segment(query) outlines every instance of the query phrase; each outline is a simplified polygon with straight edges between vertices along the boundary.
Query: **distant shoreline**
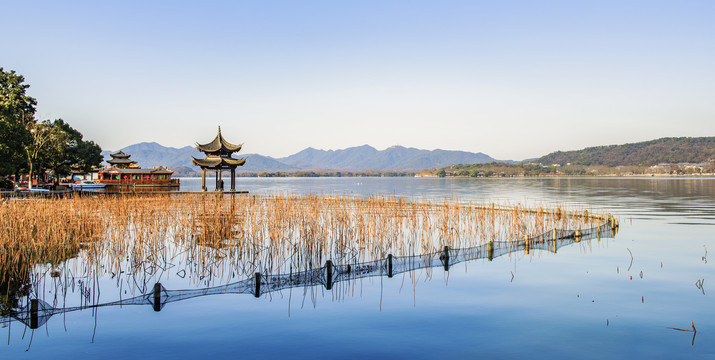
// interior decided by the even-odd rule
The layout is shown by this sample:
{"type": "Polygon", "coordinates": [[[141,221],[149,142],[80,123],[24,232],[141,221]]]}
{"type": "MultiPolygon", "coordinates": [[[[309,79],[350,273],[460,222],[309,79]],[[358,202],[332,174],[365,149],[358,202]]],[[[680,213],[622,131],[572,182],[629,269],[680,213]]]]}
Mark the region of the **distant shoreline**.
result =
{"type": "MultiPolygon", "coordinates": [[[[512,179],[535,178],[680,178],[710,178],[715,179],[715,174],[688,174],[684,175],[668,174],[653,174],[607,175],[556,175],[552,174],[548,175],[533,175],[523,176],[525,175],[498,177],[500,176],[484,177],[458,176],[453,176],[439,177],[435,175],[394,176],[367,175],[337,176],[324,175],[308,176],[302,175],[298,176],[288,174],[280,176],[242,176],[237,174],[236,178],[421,178],[446,179],[450,178],[467,179],[512,179]]],[[[176,178],[200,179],[200,176],[181,176],[176,178]]]]}

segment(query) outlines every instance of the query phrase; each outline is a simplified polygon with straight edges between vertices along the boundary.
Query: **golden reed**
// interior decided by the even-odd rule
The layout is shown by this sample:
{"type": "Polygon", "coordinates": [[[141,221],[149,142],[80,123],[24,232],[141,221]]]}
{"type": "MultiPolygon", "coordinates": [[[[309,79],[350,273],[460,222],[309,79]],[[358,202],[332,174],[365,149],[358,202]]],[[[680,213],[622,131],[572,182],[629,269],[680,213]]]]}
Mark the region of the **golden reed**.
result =
{"type": "Polygon", "coordinates": [[[387,254],[412,255],[433,252],[446,246],[453,248],[472,247],[492,241],[517,241],[555,229],[581,229],[603,224],[610,216],[594,214],[592,210],[565,211],[543,207],[527,208],[518,205],[486,203],[466,203],[451,199],[430,202],[408,200],[391,196],[345,197],[282,194],[259,196],[208,194],[192,195],[77,196],[63,199],[40,199],[28,201],[5,201],[0,204],[0,278],[1,282],[25,280],[35,264],[56,266],[68,259],[81,256],[86,270],[119,273],[123,271],[139,272],[149,264],[160,265],[180,253],[199,273],[219,261],[231,263],[230,271],[251,274],[258,269],[268,273],[302,270],[321,266],[326,259],[337,263],[352,263],[384,258],[387,254]]]}

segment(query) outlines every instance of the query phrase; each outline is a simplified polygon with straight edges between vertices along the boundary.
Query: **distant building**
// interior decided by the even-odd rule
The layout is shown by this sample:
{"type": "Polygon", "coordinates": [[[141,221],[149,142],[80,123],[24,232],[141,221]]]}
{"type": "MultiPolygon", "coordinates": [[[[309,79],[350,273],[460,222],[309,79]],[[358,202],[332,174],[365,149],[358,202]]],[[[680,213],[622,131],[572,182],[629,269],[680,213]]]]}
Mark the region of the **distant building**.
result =
{"type": "Polygon", "coordinates": [[[119,169],[136,168],[140,168],[136,161],[129,159],[130,155],[121,151],[109,155],[113,158],[106,162],[112,167],[119,169]]]}
{"type": "Polygon", "coordinates": [[[131,156],[120,151],[109,155],[113,158],[107,161],[110,165],[109,167],[99,171],[99,181],[104,184],[109,188],[114,187],[118,189],[132,187],[179,187],[179,180],[171,178],[173,171],[162,166],[158,166],[148,169],[143,169],[138,165],[136,161],[128,159],[131,156]]]}
{"type": "Polygon", "coordinates": [[[133,168],[119,168],[112,166],[99,172],[101,182],[108,184],[116,183],[119,184],[127,183],[136,184],[155,184],[168,183],[170,182],[173,171],[160,166],[151,169],[133,168]]]}

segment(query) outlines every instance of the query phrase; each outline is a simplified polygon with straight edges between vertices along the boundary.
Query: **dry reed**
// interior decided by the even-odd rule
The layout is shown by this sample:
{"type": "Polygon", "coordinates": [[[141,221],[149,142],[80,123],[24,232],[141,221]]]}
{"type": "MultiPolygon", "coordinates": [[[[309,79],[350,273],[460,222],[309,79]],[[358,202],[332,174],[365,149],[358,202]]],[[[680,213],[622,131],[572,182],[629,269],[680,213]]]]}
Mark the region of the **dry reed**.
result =
{"type": "Polygon", "coordinates": [[[605,214],[597,215],[591,210],[566,211],[541,207],[528,209],[518,205],[488,203],[464,203],[451,199],[434,202],[411,201],[390,196],[340,197],[283,194],[264,196],[202,194],[198,195],[147,195],[78,197],[24,201],[8,201],[0,204],[0,284],[25,283],[35,266],[54,269],[70,258],[79,257],[72,274],[124,274],[136,283],[148,282],[147,278],[174,265],[175,261],[183,262],[183,271],[199,282],[208,277],[249,276],[255,272],[274,273],[301,271],[321,266],[328,259],[337,264],[357,263],[385,258],[389,254],[407,256],[433,252],[444,247],[466,248],[494,241],[519,241],[555,229],[578,229],[594,227],[612,219],[605,214]]]}

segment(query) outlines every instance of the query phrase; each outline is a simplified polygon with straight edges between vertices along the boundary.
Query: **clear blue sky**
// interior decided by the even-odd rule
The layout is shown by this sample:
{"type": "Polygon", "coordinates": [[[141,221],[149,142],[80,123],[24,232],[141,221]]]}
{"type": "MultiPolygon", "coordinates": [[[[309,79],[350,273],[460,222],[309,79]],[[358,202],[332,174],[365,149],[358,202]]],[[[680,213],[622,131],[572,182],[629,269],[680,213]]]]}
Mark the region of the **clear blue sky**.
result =
{"type": "Polygon", "coordinates": [[[180,147],[212,139],[219,124],[228,140],[244,144],[245,152],[281,157],[306,148],[336,149],[366,144],[382,149],[396,144],[420,148],[480,151],[500,159],[525,159],[554,151],[646,140],[669,136],[715,136],[715,1],[294,1],[118,2],[0,1],[2,24],[0,66],[24,75],[38,101],[38,115],[43,119],[62,118],[105,149],[114,150],[137,142],[154,141],[166,146],[180,147]]]}

